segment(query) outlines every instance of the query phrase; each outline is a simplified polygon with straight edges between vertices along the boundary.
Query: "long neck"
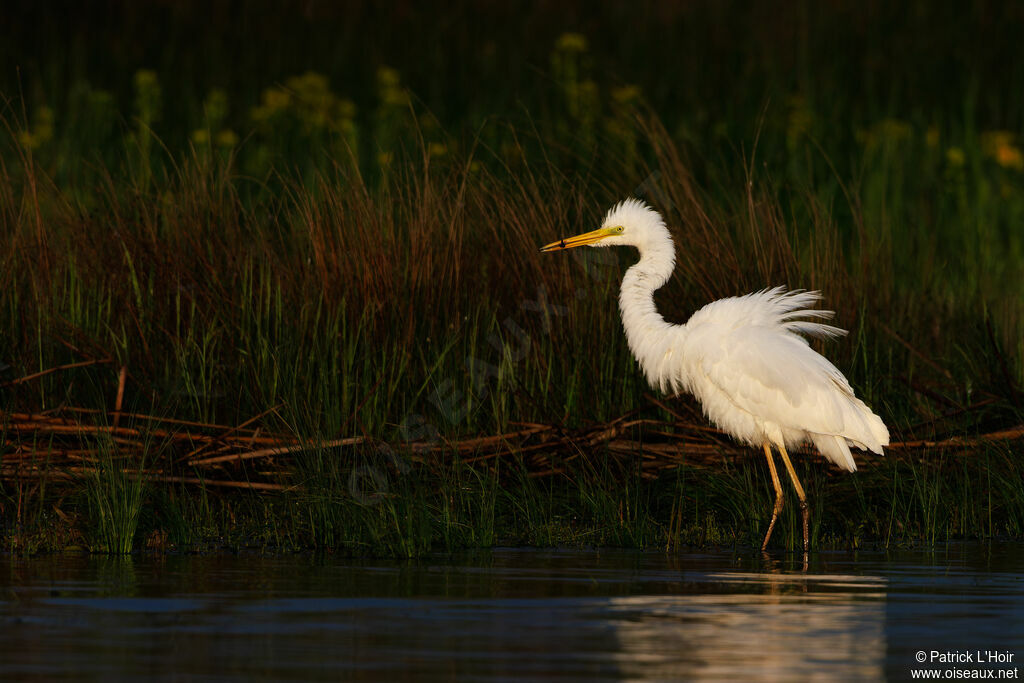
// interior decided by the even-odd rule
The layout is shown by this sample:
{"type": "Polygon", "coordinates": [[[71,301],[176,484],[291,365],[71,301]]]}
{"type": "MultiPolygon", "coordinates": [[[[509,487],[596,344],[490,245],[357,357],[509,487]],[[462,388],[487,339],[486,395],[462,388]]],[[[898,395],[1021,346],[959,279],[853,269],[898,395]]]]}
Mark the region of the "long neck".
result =
{"type": "Polygon", "coordinates": [[[669,378],[661,376],[667,336],[683,334],[683,326],[667,323],[656,309],[653,297],[654,292],[668,281],[674,267],[675,256],[673,242],[666,236],[665,241],[640,250],[640,260],[628,269],[622,280],[619,302],[622,321],[630,349],[644,371],[650,383],[664,387],[669,378]]]}

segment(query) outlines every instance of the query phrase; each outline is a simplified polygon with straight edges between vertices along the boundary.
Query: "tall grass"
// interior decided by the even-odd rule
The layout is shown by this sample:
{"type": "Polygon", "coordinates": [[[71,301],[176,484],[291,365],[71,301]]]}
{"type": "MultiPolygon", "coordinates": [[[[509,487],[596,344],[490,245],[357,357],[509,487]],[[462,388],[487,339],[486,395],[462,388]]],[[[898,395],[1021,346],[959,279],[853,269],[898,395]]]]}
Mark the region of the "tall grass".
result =
{"type": "MultiPolygon", "coordinates": [[[[389,185],[373,188],[340,171],[322,175],[311,188],[289,180],[284,196],[253,204],[239,199],[231,163],[185,159],[160,195],[107,193],[102,214],[84,212],[34,169],[34,184],[45,191],[31,213],[6,204],[4,305],[6,356],[21,374],[80,359],[110,357],[132,368],[127,400],[155,399],[181,419],[238,422],[280,403],[289,407],[284,427],[308,438],[358,432],[394,443],[430,433],[449,437],[509,429],[510,422],[565,420],[566,425],[611,418],[638,404],[645,388],[619,332],[614,292],[625,261],[602,253],[541,259],[535,245],[594,225],[603,207],[629,190],[570,182],[555,166],[530,167],[517,174],[468,161],[441,169],[411,163],[397,167],[389,185]],[[45,214],[47,229],[40,237],[31,214],[45,214]]],[[[803,193],[810,228],[789,214],[801,199],[750,170],[723,196],[701,186],[690,171],[686,147],[673,141],[655,119],[648,119],[642,134],[654,157],[643,178],[656,182],[648,198],[665,212],[680,247],[678,272],[657,300],[669,319],[682,320],[702,302],[776,283],[824,289],[842,324],[855,325],[855,334],[827,350],[898,433],[936,415],[932,393],[963,406],[980,394],[999,398],[981,414],[965,414],[958,423],[977,429],[1014,409],[1012,387],[1020,382],[1020,358],[1009,351],[1021,322],[1020,309],[1006,303],[1011,289],[990,284],[981,252],[962,287],[945,286],[943,299],[901,282],[895,261],[908,257],[863,234],[863,219],[848,236],[814,192],[803,193]]],[[[414,556],[439,543],[444,547],[493,541],[495,493],[486,476],[463,495],[432,498],[434,487],[461,493],[466,472],[454,465],[437,485],[398,476],[404,487],[366,508],[354,503],[335,454],[323,453],[298,468],[306,492],[295,500],[306,512],[299,537],[325,548],[347,547],[414,556]]],[[[580,473],[577,507],[597,527],[574,533],[566,508],[523,483],[507,510],[523,538],[538,543],[600,541],[644,545],[662,543],[650,491],[593,471],[580,473]]],[[[692,507],[704,539],[754,536],[763,521],[764,473],[743,469],[743,476],[711,477],[701,484],[729,503],[692,507]]],[[[137,480],[106,467],[91,486],[90,515],[98,521],[98,545],[120,553],[130,548],[141,501],[137,480]]],[[[909,518],[932,541],[949,525],[936,474],[926,467],[897,473],[915,483],[891,501],[892,519],[871,529],[885,539],[909,518]]],[[[11,395],[19,406],[93,405],[97,377],[49,376],[11,395]]],[[[961,527],[979,529],[983,520],[967,507],[976,489],[964,486],[961,527]]],[[[1005,529],[1019,528],[1019,514],[1010,502],[1005,529]]],[[[921,287],[927,290],[928,261],[921,261],[921,287]]],[[[780,530],[798,528],[786,516],[780,530]]]]}
{"type": "Polygon", "coordinates": [[[96,549],[112,554],[129,554],[133,550],[143,505],[149,489],[145,474],[146,458],[129,461],[119,455],[116,442],[111,438],[103,438],[97,445],[98,462],[93,470],[82,478],[81,489],[86,501],[96,549]]]}
{"type": "MultiPolygon", "coordinates": [[[[723,83],[728,60],[712,61],[708,75],[675,60],[687,83],[685,115],[664,105],[670,73],[635,84],[605,80],[583,33],[554,34],[540,49],[546,84],[527,96],[535,115],[514,114],[486,122],[480,111],[436,112],[405,84],[419,76],[374,64],[354,93],[336,91],[322,74],[297,70],[234,90],[185,88],[166,71],[137,71],[116,94],[79,81],[47,111],[38,94],[4,109],[0,153],[0,369],[18,377],[66,363],[109,358],[129,370],[125,405],[154,405],[178,418],[235,424],[277,406],[265,423],[313,442],[358,433],[389,444],[507,431],[516,421],[574,425],[613,418],[641,404],[646,388],[619,330],[615,292],[630,255],[598,250],[540,256],[537,245],[594,227],[611,203],[638,193],[664,213],[678,244],[678,270],[656,301],[669,320],[680,321],[709,300],[778,284],[822,290],[851,336],[823,347],[895,435],[969,433],[1020,421],[1024,360],[1024,238],[1017,228],[1024,211],[1019,95],[953,102],[944,90],[918,92],[920,107],[908,108],[897,93],[887,106],[869,84],[840,88],[849,65],[814,62],[827,46],[812,27],[836,29],[835,17],[801,5],[796,42],[753,31],[769,58],[738,80],[734,105],[707,97],[723,83]]],[[[184,519],[222,527],[243,508],[261,542],[415,555],[429,548],[486,545],[497,539],[621,543],[740,542],[763,529],[770,493],[755,458],[714,473],[683,469],[649,483],[640,470],[607,471],[598,451],[555,483],[535,480],[506,462],[498,472],[453,460],[409,472],[368,452],[313,449],[294,464],[299,487],[274,502],[147,497],[112,465],[87,486],[104,548],[130,549],[140,505],[182,545],[199,543],[184,519]],[[389,489],[369,502],[352,495],[349,480],[363,466],[389,489]]],[[[815,500],[837,495],[845,514],[815,518],[815,539],[938,539],[948,534],[1021,534],[1020,458],[993,445],[984,462],[888,463],[844,481],[811,475],[815,500]]],[[[35,411],[70,405],[110,410],[105,363],[0,389],[4,409],[35,411]]],[[[729,23],[714,6],[669,11],[668,23],[699,17],[715,27],[729,23]]],[[[725,48],[709,35],[685,48],[721,55],[725,48]]],[[[790,509],[779,524],[784,537],[799,529],[790,509]]],[[[997,63],[998,48],[984,44],[984,55],[997,63]]],[[[943,17],[921,10],[929,26],[943,17]]],[[[895,71],[910,75],[915,57],[895,71]]]]}
{"type": "MultiPolygon", "coordinates": [[[[508,419],[533,420],[568,414],[575,420],[608,418],[643,391],[619,331],[613,291],[626,259],[593,252],[566,257],[538,257],[536,244],[595,225],[605,207],[641,183],[634,179],[609,179],[604,185],[572,183],[555,166],[530,167],[515,175],[466,162],[439,170],[412,164],[397,169],[388,187],[368,188],[358,176],[323,174],[312,187],[291,183],[285,195],[254,204],[239,201],[230,163],[211,170],[187,158],[159,196],[109,192],[102,210],[83,211],[35,169],[25,169],[46,194],[22,211],[23,195],[2,195],[5,361],[25,373],[86,357],[112,357],[131,368],[136,392],[154,391],[194,420],[242,420],[280,401],[317,407],[323,428],[338,429],[365,398],[356,424],[391,441],[404,415],[424,414],[445,434],[499,430],[508,419]],[[581,401],[580,386],[607,387],[581,401]],[[46,232],[37,234],[34,214],[45,214],[46,232]]],[[[667,318],[681,320],[706,301],[775,284],[823,289],[840,322],[857,333],[828,350],[871,398],[907,393],[896,379],[922,373],[934,382],[950,379],[934,372],[936,364],[949,371],[958,403],[981,390],[1003,395],[1023,377],[1016,341],[1022,329],[1019,283],[980,252],[964,254],[974,264],[938,275],[933,261],[865,234],[868,217],[843,228],[818,195],[797,196],[752,170],[718,196],[698,184],[680,147],[652,120],[644,135],[654,155],[642,178],[657,183],[647,197],[665,213],[678,241],[679,263],[674,278],[657,296],[667,318]],[[806,221],[787,214],[812,210],[806,221]]],[[[44,406],[71,387],[54,375],[18,397],[44,406]]],[[[922,228],[952,234],[971,225],[939,223],[922,228]]],[[[915,407],[893,400],[892,417],[911,416],[915,407]]]]}

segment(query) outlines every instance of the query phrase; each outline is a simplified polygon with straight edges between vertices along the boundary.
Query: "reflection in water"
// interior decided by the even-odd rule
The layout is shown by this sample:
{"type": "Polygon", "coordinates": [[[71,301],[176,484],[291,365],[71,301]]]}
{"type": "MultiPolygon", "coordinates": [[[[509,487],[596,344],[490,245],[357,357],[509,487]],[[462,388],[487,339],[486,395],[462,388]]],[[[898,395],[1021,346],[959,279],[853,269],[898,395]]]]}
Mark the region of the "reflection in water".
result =
{"type": "Polygon", "coordinates": [[[907,676],[915,650],[941,646],[1000,648],[1024,653],[1024,587],[1019,572],[1024,551],[1015,546],[1001,557],[955,548],[944,556],[818,555],[808,574],[750,557],[727,554],[666,555],[659,553],[504,550],[454,561],[449,558],[417,563],[360,562],[303,558],[160,557],[114,558],[95,557],[7,558],[0,566],[0,676],[152,679],[200,676],[301,680],[346,678],[372,680],[519,680],[536,677],[570,680],[677,680],[681,679],[758,680],[872,679],[907,676]]]}
{"type": "Polygon", "coordinates": [[[650,680],[742,680],[755,672],[759,680],[822,680],[851,679],[868,680],[882,678],[886,650],[884,632],[885,611],[882,594],[858,595],[839,593],[808,596],[793,601],[792,596],[763,594],[626,597],[612,600],[611,611],[619,646],[616,658],[621,671],[627,678],[650,680]]]}

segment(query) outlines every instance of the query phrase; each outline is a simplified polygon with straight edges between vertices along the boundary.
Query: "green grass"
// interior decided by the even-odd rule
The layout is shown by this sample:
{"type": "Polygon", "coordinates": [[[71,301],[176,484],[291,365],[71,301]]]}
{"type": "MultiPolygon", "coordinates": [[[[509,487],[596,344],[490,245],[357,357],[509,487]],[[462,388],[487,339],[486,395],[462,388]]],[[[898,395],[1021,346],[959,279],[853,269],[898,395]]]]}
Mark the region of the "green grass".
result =
{"type": "MultiPolygon", "coordinates": [[[[1024,376],[1024,161],[1021,74],[989,67],[1008,62],[982,8],[954,20],[936,8],[905,17],[872,9],[872,28],[848,24],[838,4],[786,8],[780,22],[800,28],[796,37],[700,4],[668,13],[637,12],[630,37],[609,40],[617,11],[601,7],[585,30],[551,7],[544,34],[525,41],[509,26],[486,45],[475,30],[432,57],[447,66],[479,62],[479,71],[451,79],[411,47],[426,39],[398,19],[392,29],[411,46],[385,60],[345,61],[370,34],[327,50],[315,33],[281,29],[282,45],[309,40],[316,69],[244,50],[254,69],[232,74],[229,62],[177,69],[113,59],[98,44],[78,73],[66,73],[62,52],[37,56],[29,44],[70,45],[47,23],[33,42],[12,34],[2,45],[34,55],[18,88],[0,79],[0,383],[71,362],[111,360],[0,389],[4,412],[44,411],[65,405],[111,411],[117,367],[129,367],[125,404],[181,419],[236,424],[277,406],[260,424],[310,441],[363,434],[389,449],[310,449],[294,459],[290,491],[273,496],[142,482],[107,443],[98,473],[69,488],[51,481],[2,483],[0,501],[8,547],[29,550],[84,544],[118,553],[145,546],[302,548],[400,556],[502,543],[620,545],[755,544],[770,514],[771,488],[758,455],[712,470],[682,468],[650,480],[596,449],[562,475],[538,479],[512,457],[489,469],[457,457],[413,464],[404,442],[502,433],[519,421],[578,425],[609,420],[641,404],[646,387],[621,334],[614,293],[629,256],[600,251],[540,256],[536,246],[593,227],[613,201],[640,193],[665,214],[678,243],[678,270],[656,302],[676,322],[709,300],[778,284],[821,290],[850,336],[822,347],[890,426],[894,436],[971,436],[1022,422],[1024,376]],[[919,35],[949,36],[956,26],[977,61],[949,64],[942,83],[930,77],[946,53],[919,35]],[[744,61],[719,36],[757,47],[759,58],[744,61]],[[381,491],[353,494],[352,477],[381,491]],[[884,45],[916,46],[893,60],[884,45]]],[[[813,500],[815,545],[930,543],[959,537],[1021,537],[1024,524],[1019,446],[992,444],[966,456],[952,451],[881,460],[854,476],[832,476],[816,465],[799,468],[813,500]]],[[[800,522],[791,500],[775,533],[779,547],[794,547],[800,522]]],[[[193,29],[216,52],[223,17],[193,29]]],[[[486,24],[505,25],[492,11],[464,8],[486,24]]],[[[14,444],[0,425],[0,463],[14,444]]],[[[1007,20],[998,35],[1019,33],[1007,20]]]]}
{"type": "Polygon", "coordinates": [[[97,444],[98,464],[92,473],[83,476],[79,487],[86,500],[90,529],[94,535],[92,549],[113,554],[129,554],[133,550],[141,512],[148,488],[144,472],[148,456],[128,461],[119,455],[117,445],[112,438],[104,438],[97,444]]]}
{"type": "MultiPolygon", "coordinates": [[[[600,446],[564,464],[564,474],[535,478],[536,469],[511,456],[471,466],[455,453],[413,463],[402,450],[377,443],[364,447],[310,448],[294,455],[289,491],[267,494],[153,482],[139,476],[144,464],[162,457],[154,445],[145,461],[125,461],[114,441],[103,439],[96,470],[69,485],[60,481],[5,482],[0,500],[5,515],[4,544],[11,552],[32,553],[85,547],[98,552],[121,553],[141,550],[191,552],[290,552],[306,550],[345,555],[403,557],[503,545],[669,548],[720,546],[756,549],[768,524],[773,496],[761,453],[728,457],[721,467],[678,467],[645,477],[638,460],[611,458],[600,446]]],[[[959,539],[1019,539],[1024,528],[1024,509],[1019,452],[1009,445],[994,444],[966,454],[954,451],[923,453],[914,460],[894,454],[872,460],[856,474],[840,474],[797,457],[796,466],[812,504],[812,542],[815,549],[931,545],[959,539]]],[[[775,551],[798,547],[800,540],[799,510],[789,489],[771,548],[775,551]]],[[[324,441],[325,434],[310,431],[312,441],[324,441]]]]}

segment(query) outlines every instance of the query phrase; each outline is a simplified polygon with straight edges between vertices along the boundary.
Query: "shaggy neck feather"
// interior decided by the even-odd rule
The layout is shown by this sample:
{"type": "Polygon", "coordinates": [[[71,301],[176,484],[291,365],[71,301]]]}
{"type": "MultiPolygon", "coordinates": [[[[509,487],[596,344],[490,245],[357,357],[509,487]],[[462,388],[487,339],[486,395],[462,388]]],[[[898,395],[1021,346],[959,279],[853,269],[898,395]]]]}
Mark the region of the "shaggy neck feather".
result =
{"type": "MultiPolygon", "coordinates": [[[[655,308],[653,293],[667,282],[674,268],[675,256],[672,240],[667,233],[649,248],[640,247],[640,260],[628,269],[623,278],[619,299],[622,322],[630,348],[642,367],[646,370],[657,366],[662,346],[658,341],[663,340],[665,335],[673,331],[681,331],[682,326],[667,323],[655,308]]],[[[653,380],[658,378],[648,377],[653,380]]]]}

